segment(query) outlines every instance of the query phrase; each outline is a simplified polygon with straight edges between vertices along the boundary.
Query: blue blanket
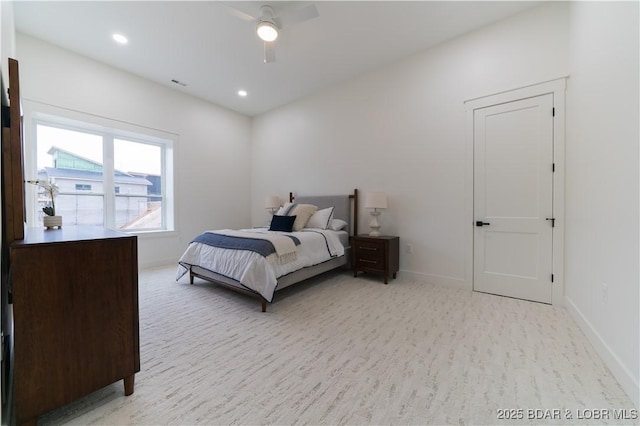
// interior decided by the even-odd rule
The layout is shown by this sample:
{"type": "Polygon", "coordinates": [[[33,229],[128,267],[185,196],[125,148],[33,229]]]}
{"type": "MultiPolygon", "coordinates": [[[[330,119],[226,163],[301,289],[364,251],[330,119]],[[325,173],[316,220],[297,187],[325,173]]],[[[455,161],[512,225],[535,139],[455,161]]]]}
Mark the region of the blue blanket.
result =
{"type": "MultiPolygon", "coordinates": [[[[207,232],[206,232],[196,237],[192,242],[196,242],[215,247],[228,249],[253,251],[266,257],[276,252],[273,245],[270,241],[266,240],[223,235],[207,232]]],[[[291,235],[285,235],[293,240],[296,246],[300,244],[300,240],[296,237],[291,235]]]]}

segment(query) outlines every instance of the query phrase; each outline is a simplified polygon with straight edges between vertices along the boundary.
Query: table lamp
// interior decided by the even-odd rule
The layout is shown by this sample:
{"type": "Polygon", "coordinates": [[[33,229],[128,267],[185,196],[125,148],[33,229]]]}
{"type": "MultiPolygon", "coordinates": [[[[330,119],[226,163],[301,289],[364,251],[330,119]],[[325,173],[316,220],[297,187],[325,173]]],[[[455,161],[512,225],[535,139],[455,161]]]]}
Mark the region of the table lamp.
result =
{"type": "Polygon", "coordinates": [[[372,209],[370,213],[372,217],[369,225],[370,229],[369,236],[379,236],[381,235],[379,231],[381,227],[379,223],[378,218],[381,212],[379,210],[387,208],[387,197],[386,193],[382,192],[370,192],[365,194],[364,207],[370,209],[372,209]]]}

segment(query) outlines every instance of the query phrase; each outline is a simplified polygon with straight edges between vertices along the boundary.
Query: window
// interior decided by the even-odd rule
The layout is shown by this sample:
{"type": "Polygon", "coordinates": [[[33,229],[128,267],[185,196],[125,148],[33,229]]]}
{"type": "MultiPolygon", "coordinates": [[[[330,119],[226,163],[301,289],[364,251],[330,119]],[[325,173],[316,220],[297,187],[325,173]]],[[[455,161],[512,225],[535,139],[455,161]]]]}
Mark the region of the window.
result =
{"type": "Polygon", "coordinates": [[[160,146],[137,141],[121,139],[114,139],[114,163],[116,167],[114,175],[114,182],[118,184],[119,189],[115,198],[115,224],[118,229],[157,229],[161,227],[163,214],[162,179],[162,150],[160,146]]]}
{"type": "MultiPolygon", "coordinates": [[[[124,231],[156,231],[173,229],[172,183],[172,140],[128,131],[41,114],[34,114],[34,127],[37,153],[36,166],[38,179],[52,181],[59,186],[59,194],[55,200],[56,214],[63,217],[63,225],[101,225],[124,231]]],[[[33,217],[37,224],[42,224],[42,208],[50,203],[45,193],[39,192],[35,197],[33,217]]]]}

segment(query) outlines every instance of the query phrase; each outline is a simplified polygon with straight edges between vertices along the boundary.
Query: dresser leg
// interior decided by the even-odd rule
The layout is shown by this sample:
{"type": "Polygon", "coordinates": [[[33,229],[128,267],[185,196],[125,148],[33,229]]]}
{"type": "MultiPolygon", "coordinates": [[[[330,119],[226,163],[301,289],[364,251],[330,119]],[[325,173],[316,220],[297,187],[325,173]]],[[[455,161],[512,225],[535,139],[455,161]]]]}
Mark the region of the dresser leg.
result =
{"type": "Polygon", "coordinates": [[[385,285],[388,284],[388,276],[386,275],[384,275],[384,283],[385,285]]]}
{"type": "Polygon", "coordinates": [[[134,393],[134,381],[135,375],[131,375],[124,378],[124,383],[125,395],[128,396],[134,393]]]}

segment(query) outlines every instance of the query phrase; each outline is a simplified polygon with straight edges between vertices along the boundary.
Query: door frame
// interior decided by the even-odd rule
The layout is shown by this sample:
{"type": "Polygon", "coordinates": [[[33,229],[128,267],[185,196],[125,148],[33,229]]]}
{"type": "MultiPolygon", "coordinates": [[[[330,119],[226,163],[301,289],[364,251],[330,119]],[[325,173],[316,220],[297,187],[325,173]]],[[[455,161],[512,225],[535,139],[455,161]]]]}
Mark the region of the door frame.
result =
{"type": "Polygon", "coordinates": [[[471,290],[473,290],[474,278],[473,262],[474,256],[474,111],[480,109],[519,100],[547,94],[553,94],[553,106],[555,113],[553,124],[553,159],[555,167],[553,178],[553,216],[556,220],[552,236],[552,271],[553,275],[552,300],[552,305],[563,305],[564,287],[564,223],[565,214],[564,210],[565,164],[565,107],[566,77],[481,97],[470,99],[464,102],[466,118],[465,169],[465,215],[468,219],[466,227],[466,246],[465,276],[471,290]]]}

